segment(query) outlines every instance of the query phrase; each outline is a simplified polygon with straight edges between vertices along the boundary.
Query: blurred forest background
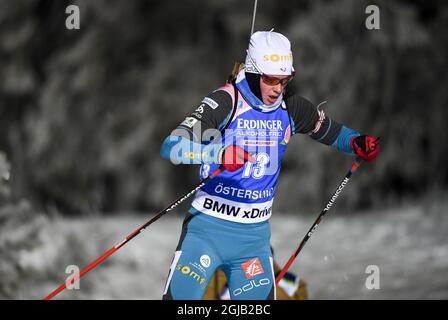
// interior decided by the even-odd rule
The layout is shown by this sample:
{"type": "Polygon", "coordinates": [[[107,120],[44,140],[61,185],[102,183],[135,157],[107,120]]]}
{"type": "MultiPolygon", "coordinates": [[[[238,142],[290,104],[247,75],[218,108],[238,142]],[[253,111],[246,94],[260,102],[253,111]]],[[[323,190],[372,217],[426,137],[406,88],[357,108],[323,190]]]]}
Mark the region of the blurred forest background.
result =
{"type": "MultiPolygon", "coordinates": [[[[4,262],[0,271],[0,296],[12,297],[18,280],[26,273],[15,254],[32,246],[30,239],[37,236],[40,225],[53,217],[81,217],[139,212],[151,214],[165,206],[197,182],[197,168],[173,165],[159,156],[161,142],[207,94],[224,83],[235,61],[244,61],[249,36],[253,1],[219,0],[150,1],[86,0],[0,0],[0,259],[4,262]],[[65,8],[71,4],[79,5],[81,13],[81,30],[67,30],[65,8]],[[26,224],[27,229],[9,238],[4,231],[26,224]]],[[[377,161],[363,167],[337,205],[340,210],[381,210],[408,203],[443,201],[448,188],[448,137],[446,130],[448,95],[448,4],[441,0],[424,1],[306,0],[260,0],[255,30],[275,30],[288,36],[292,43],[297,75],[292,85],[295,91],[315,103],[327,100],[326,113],[337,121],[362,132],[381,136],[382,150],[377,161]],[[365,8],[372,4],[380,6],[381,30],[367,30],[365,8]]],[[[352,159],[299,134],[292,140],[285,157],[275,207],[277,212],[318,213],[348,168],[352,159]]],[[[186,205],[178,213],[185,213],[186,205]]]]}

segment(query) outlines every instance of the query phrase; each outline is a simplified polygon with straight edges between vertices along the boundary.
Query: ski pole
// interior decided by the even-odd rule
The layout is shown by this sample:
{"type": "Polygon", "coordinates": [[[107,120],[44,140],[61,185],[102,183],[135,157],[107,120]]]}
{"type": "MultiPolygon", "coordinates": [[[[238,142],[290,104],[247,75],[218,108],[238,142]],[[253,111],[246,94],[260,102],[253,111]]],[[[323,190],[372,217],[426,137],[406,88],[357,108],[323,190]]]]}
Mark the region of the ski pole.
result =
{"type": "Polygon", "coordinates": [[[44,298],[44,300],[50,300],[62,291],[67,287],[67,283],[73,284],[73,283],[106,259],[123,246],[135,237],[146,228],[166,213],[172,210],[189,197],[201,188],[216,176],[220,174],[224,169],[221,167],[216,170],[208,177],[200,182],[197,186],[172,203],[167,207],[158,213],[151,219],[137,229],[114,246],[102,254],[101,256],[91,263],[80,272],[79,275],[77,274],[62,284],[56,289],[44,298]]]}
{"type": "Polygon", "coordinates": [[[251,37],[254,32],[254,29],[256,17],[258,1],[259,0],[255,0],[254,3],[253,13],[252,18],[251,31],[249,39],[251,37]]]}
{"type": "Polygon", "coordinates": [[[357,157],[345,177],[339,185],[329,201],[318,217],[301,242],[297,249],[294,253],[289,259],[276,278],[276,285],[281,280],[289,268],[304,246],[309,239],[316,230],[318,226],[326,214],[330,209],[338,197],[349,181],[351,177],[356,171],[362,163],[363,161],[361,158],[357,157]]]}

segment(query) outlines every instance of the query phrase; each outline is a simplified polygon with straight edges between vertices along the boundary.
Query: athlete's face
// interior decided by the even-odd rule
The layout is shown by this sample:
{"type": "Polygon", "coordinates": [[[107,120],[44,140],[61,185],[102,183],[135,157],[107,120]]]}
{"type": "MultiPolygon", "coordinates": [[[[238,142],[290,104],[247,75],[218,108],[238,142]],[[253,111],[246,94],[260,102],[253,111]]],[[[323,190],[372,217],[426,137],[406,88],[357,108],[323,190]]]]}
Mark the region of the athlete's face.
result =
{"type": "Polygon", "coordinates": [[[288,82],[292,77],[290,76],[268,76],[264,75],[260,77],[260,86],[262,98],[265,105],[271,105],[275,103],[279,97],[283,92],[288,82]]]}

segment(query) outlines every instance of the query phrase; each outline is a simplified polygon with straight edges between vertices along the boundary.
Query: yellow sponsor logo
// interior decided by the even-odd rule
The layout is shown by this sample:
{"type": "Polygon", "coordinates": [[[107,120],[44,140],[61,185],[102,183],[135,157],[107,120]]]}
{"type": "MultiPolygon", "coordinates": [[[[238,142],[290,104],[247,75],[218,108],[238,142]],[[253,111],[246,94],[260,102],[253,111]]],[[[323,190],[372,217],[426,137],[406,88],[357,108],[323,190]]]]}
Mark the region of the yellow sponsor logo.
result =
{"type": "Polygon", "coordinates": [[[191,152],[185,152],[184,155],[186,158],[193,159],[204,159],[208,157],[207,153],[205,152],[201,153],[203,154],[191,152]]]}
{"type": "Polygon", "coordinates": [[[288,54],[290,55],[281,55],[277,54],[265,55],[263,56],[263,60],[266,61],[276,62],[283,61],[292,61],[293,59],[292,53],[288,54]]]}
{"type": "Polygon", "coordinates": [[[183,274],[193,278],[195,280],[203,287],[205,288],[206,279],[202,277],[198,274],[196,272],[192,271],[191,270],[189,266],[182,266],[181,264],[177,264],[176,270],[181,272],[183,274]]]}

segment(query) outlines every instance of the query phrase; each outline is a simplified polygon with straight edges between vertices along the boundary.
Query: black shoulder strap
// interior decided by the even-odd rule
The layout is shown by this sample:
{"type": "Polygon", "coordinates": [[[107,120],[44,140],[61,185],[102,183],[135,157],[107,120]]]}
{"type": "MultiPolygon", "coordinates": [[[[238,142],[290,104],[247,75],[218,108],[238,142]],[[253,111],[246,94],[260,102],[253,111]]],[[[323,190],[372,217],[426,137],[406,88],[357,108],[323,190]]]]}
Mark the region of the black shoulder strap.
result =
{"type": "Polygon", "coordinates": [[[234,81],[231,83],[234,89],[234,97],[233,102],[232,111],[229,118],[228,119],[226,124],[221,130],[221,136],[230,124],[235,114],[237,109],[238,97],[238,91],[234,81]]]}
{"type": "Polygon", "coordinates": [[[294,124],[291,122],[292,120],[290,113],[289,108],[287,104],[285,99],[284,98],[283,102],[285,106],[286,112],[287,110],[288,120],[290,124],[291,129],[292,135],[296,133],[294,132],[292,132],[293,128],[295,128],[294,124]]]}

